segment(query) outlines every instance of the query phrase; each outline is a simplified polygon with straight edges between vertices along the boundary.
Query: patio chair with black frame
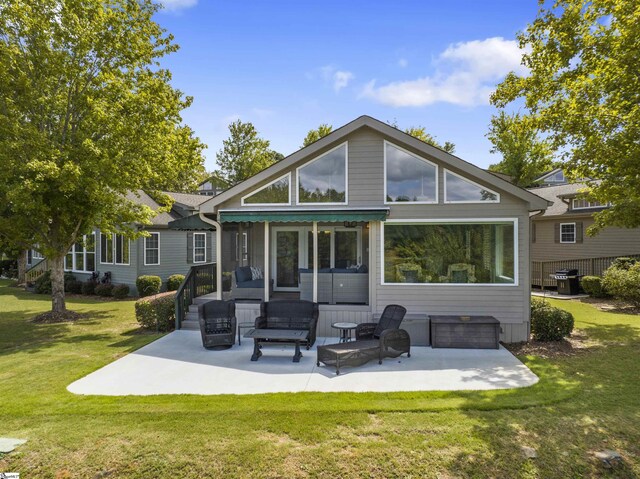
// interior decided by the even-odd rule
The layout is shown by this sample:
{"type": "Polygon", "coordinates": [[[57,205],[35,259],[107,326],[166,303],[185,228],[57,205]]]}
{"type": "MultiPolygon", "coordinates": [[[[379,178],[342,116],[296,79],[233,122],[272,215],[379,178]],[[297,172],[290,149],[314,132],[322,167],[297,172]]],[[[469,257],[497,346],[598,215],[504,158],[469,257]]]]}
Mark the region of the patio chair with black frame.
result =
{"type": "Polygon", "coordinates": [[[236,326],[237,322],[235,314],[235,302],[231,301],[215,300],[204,303],[199,309],[199,320],[203,346],[207,349],[226,349],[232,347],[235,343],[236,326]]]}

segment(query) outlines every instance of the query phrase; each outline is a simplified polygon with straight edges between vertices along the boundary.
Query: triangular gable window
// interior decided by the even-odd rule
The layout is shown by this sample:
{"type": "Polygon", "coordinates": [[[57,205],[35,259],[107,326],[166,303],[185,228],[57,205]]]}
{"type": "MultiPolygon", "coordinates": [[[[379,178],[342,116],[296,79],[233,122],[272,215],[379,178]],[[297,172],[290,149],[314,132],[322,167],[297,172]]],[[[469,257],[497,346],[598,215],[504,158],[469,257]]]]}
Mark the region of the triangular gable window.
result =
{"type": "Polygon", "coordinates": [[[416,203],[436,203],[438,194],[437,181],[437,166],[427,160],[410,153],[390,143],[385,142],[385,203],[405,202],[416,203]]]}
{"type": "Polygon", "coordinates": [[[493,191],[478,184],[449,171],[445,170],[445,203],[498,203],[500,200],[500,195],[493,191]]]}
{"type": "Polygon", "coordinates": [[[298,204],[347,204],[347,143],[344,143],[297,169],[298,197],[298,204]]]}
{"type": "Polygon", "coordinates": [[[242,198],[242,205],[252,205],[256,206],[265,205],[290,205],[290,173],[264,186],[242,198]]]}

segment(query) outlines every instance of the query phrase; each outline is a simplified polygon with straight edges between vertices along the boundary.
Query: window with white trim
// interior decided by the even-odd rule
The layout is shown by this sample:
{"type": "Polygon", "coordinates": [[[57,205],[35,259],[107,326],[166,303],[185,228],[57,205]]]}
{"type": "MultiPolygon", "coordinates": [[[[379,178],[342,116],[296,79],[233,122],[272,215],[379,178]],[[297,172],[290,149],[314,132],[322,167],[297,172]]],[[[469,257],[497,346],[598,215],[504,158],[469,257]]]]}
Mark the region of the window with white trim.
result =
{"type": "Polygon", "coordinates": [[[44,256],[38,251],[34,249],[32,253],[32,259],[44,259],[44,256]]]}
{"type": "Polygon", "coordinates": [[[130,242],[124,235],[118,234],[101,233],[100,240],[100,263],[103,264],[130,265],[130,242]]]}
{"type": "Polygon", "coordinates": [[[241,200],[242,205],[265,205],[290,204],[290,179],[291,175],[290,173],[270,183],[243,197],[241,200]]]}
{"type": "Polygon", "coordinates": [[[576,210],[579,209],[584,209],[604,207],[608,206],[597,201],[590,201],[585,199],[577,198],[572,200],[572,209],[576,210]]]}
{"type": "Polygon", "coordinates": [[[445,169],[444,183],[445,187],[445,203],[496,203],[500,201],[499,194],[474,182],[445,169]]]}
{"type": "Polygon", "coordinates": [[[298,203],[311,204],[347,204],[347,144],[345,143],[335,148],[302,166],[297,169],[298,203]]]}
{"type": "Polygon", "coordinates": [[[383,283],[388,284],[406,283],[411,284],[516,284],[517,269],[516,220],[477,222],[470,220],[465,222],[387,222],[383,223],[383,283]]]}
{"type": "Polygon", "coordinates": [[[576,223],[560,223],[560,243],[576,243],[576,223]]]}
{"type": "Polygon", "coordinates": [[[82,239],[73,245],[65,257],[64,264],[64,268],[67,270],[79,272],[91,272],[95,271],[96,262],[95,259],[95,233],[88,235],[83,235],[82,239]]]}
{"type": "Polygon", "coordinates": [[[206,262],[206,233],[193,233],[193,263],[202,263],[206,262]]]}
{"type": "Polygon", "coordinates": [[[100,233],[100,264],[113,264],[113,234],[100,233]]]}
{"type": "Polygon", "coordinates": [[[144,238],[144,265],[160,265],[160,232],[150,232],[148,236],[144,238]]]}
{"type": "Polygon", "coordinates": [[[399,202],[422,203],[437,203],[437,166],[427,160],[410,153],[390,143],[385,142],[385,203],[399,202]]]}

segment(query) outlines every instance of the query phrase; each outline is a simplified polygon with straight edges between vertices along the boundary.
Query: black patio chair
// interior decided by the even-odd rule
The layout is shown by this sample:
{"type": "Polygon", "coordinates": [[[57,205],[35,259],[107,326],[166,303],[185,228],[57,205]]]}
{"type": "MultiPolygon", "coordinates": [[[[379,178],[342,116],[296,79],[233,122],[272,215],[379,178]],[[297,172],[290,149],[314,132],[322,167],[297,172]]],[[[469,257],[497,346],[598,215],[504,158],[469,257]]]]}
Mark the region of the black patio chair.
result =
{"type": "Polygon", "coordinates": [[[231,301],[213,300],[203,304],[199,310],[199,318],[200,328],[203,346],[207,349],[226,349],[232,347],[235,343],[235,337],[237,320],[235,314],[235,302],[231,301]]]}

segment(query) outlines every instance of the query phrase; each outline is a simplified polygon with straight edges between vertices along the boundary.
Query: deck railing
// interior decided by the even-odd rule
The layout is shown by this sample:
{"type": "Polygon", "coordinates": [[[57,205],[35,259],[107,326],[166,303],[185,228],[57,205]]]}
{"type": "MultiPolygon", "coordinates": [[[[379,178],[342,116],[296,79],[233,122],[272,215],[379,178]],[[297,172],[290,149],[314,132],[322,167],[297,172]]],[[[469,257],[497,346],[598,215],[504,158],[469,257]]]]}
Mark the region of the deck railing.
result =
{"type": "Polygon", "coordinates": [[[25,272],[25,279],[26,283],[33,283],[50,269],[47,261],[48,260],[44,259],[33,266],[25,272]]]}
{"type": "Polygon", "coordinates": [[[176,310],[176,329],[180,329],[189,307],[193,302],[193,298],[211,293],[216,291],[216,263],[207,264],[192,266],[185,279],[176,292],[175,302],[176,310]]]}
{"type": "Polygon", "coordinates": [[[579,275],[602,276],[605,270],[610,266],[613,261],[619,257],[627,257],[640,259],[640,254],[636,255],[624,255],[605,257],[575,259],[552,261],[532,261],[531,276],[531,282],[533,286],[545,287],[556,286],[558,282],[550,276],[556,271],[560,269],[577,269],[579,275]]]}

